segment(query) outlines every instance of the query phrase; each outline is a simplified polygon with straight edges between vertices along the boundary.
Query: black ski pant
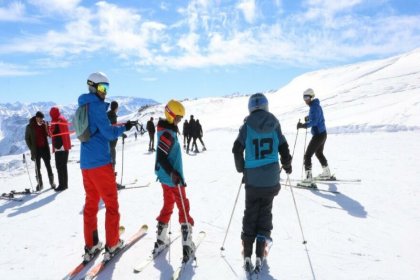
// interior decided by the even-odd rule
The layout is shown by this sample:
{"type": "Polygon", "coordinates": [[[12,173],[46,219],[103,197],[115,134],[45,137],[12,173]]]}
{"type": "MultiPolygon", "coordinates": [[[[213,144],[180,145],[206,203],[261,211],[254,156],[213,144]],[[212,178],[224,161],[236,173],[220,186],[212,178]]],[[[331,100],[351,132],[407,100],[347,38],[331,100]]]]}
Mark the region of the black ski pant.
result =
{"type": "Polygon", "coordinates": [[[246,185],[245,188],[246,192],[244,216],[243,219],[241,239],[245,242],[249,243],[253,243],[257,235],[262,235],[268,238],[270,238],[273,227],[272,218],[273,218],[272,213],[273,200],[280,190],[280,185],[272,187],[254,187],[246,185]]]}
{"type": "Polygon", "coordinates": [[[58,183],[59,181],[58,187],[65,188],[69,187],[68,186],[68,176],[67,165],[68,161],[69,151],[55,151],[55,162],[58,175],[58,183]]]}
{"type": "Polygon", "coordinates": [[[312,168],[311,157],[312,159],[313,154],[315,154],[321,164],[321,166],[328,166],[328,162],[323,153],[324,147],[327,138],[327,134],[328,133],[324,132],[323,133],[316,135],[313,136],[310,141],[307,148],[306,152],[304,156],[304,162],[305,170],[311,170],[312,168]]]}
{"type": "Polygon", "coordinates": [[[154,133],[150,133],[149,131],[149,150],[155,149],[154,148],[154,133]]]}
{"type": "Polygon", "coordinates": [[[198,138],[201,143],[204,148],[205,146],[205,145],[203,141],[201,136],[198,137],[198,138]]]}
{"type": "Polygon", "coordinates": [[[47,170],[48,176],[51,182],[51,178],[53,178],[53,174],[50,162],[51,158],[50,151],[48,146],[47,146],[43,148],[37,148],[36,153],[36,160],[35,158],[36,166],[36,175],[38,183],[41,187],[43,185],[42,176],[40,170],[41,159],[42,159],[44,163],[47,170]]]}
{"type": "Polygon", "coordinates": [[[196,141],[197,143],[197,137],[191,137],[193,138],[193,142],[192,145],[191,150],[194,150],[194,146],[195,147],[195,151],[198,151],[198,147],[196,141]]]}

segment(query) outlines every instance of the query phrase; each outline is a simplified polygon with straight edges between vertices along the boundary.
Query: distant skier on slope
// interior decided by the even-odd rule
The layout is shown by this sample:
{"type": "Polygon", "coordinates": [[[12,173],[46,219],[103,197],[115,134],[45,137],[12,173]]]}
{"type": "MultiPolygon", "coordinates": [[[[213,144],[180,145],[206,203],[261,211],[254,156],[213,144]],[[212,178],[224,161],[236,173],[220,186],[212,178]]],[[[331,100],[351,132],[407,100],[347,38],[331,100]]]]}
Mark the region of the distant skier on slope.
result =
{"type": "Polygon", "coordinates": [[[254,241],[256,240],[256,260],[255,267],[257,273],[260,268],[265,256],[264,255],[267,240],[271,240],[271,232],[273,228],[272,219],[272,207],[274,197],[279,193],[280,187],[280,170],[278,154],[280,154],[283,168],[287,174],[292,174],[292,159],[289,151],[288,144],[281,130],[280,124],[276,117],[268,111],[268,99],[261,93],[256,93],[251,96],[248,104],[249,116],[245,118],[244,123],[240,129],[239,134],[234,143],[232,151],[234,153],[235,165],[238,172],[242,172],[246,191],[245,206],[241,236],[243,247],[244,267],[247,272],[253,272],[253,265],[251,259],[254,241]]]}
{"type": "Polygon", "coordinates": [[[204,143],[202,139],[203,135],[203,130],[201,125],[199,121],[199,119],[197,119],[196,122],[197,137],[200,142],[202,146],[202,151],[206,151],[206,148],[204,143]]]}
{"type": "Polygon", "coordinates": [[[312,127],[311,128],[312,137],[309,143],[304,156],[305,177],[301,184],[301,185],[309,187],[313,186],[312,167],[311,159],[314,153],[320,162],[323,169],[323,171],[318,178],[327,179],[331,178],[331,175],[327,160],[323,153],[325,143],[327,138],[327,134],[323,112],[322,108],[321,108],[319,99],[315,98],[314,90],[310,88],[303,92],[303,98],[306,104],[310,107],[309,114],[305,119],[305,123],[297,122],[297,129],[312,127]]]}
{"type": "Polygon", "coordinates": [[[163,206],[157,219],[157,239],[154,246],[153,254],[159,253],[168,243],[168,225],[173,211],[174,203],[177,205],[182,236],[183,254],[183,259],[188,260],[194,250],[194,244],[192,240],[192,228],[194,224],[194,220],[190,215],[190,204],[185,192],[186,184],[184,179],[181,148],[177,136],[178,130],[177,126],[181,121],[185,114],[185,108],[181,103],[175,100],[170,100],[165,107],[165,113],[166,119],[160,119],[157,125],[157,136],[158,142],[156,156],[155,172],[162,186],[164,199],[163,206]]]}
{"type": "MultiPolygon", "coordinates": [[[[116,125],[117,123],[118,117],[117,113],[119,108],[119,105],[117,101],[112,101],[110,104],[110,109],[107,113],[108,118],[109,120],[112,125],[116,125]]],[[[116,161],[116,147],[118,140],[118,138],[114,140],[109,141],[110,148],[111,160],[112,166],[115,174],[117,177],[117,172],[115,171],[116,161]]],[[[117,189],[119,190],[125,187],[116,182],[117,189]]],[[[122,136],[124,139],[125,135],[126,134],[124,134],[120,136],[122,136]]]]}
{"type": "Polygon", "coordinates": [[[89,75],[87,82],[89,93],[81,95],[78,99],[79,106],[87,106],[90,136],[89,140],[81,143],[80,156],[80,166],[82,171],[83,183],[86,192],[84,211],[83,209],[85,249],[84,261],[88,262],[93,258],[95,254],[102,246],[99,240],[97,222],[98,204],[101,198],[104,202],[106,208],[105,221],[106,240],[104,260],[108,260],[123,246],[123,242],[119,237],[119,223],[120,219],[118,199],[115,174],[112,165],[109,145],[109,141],[114,140],[133,127],[133,123],[129,121],[124,126],[112,126],[107,116],[107,109],[109,104],[104,101],[108,92],[109,84],[109,78],[103,73],[97,72],[89,75]]]}
{"type": "Polygon", "coordinates": [[[146,128],[147,129],[149,136],[149,147],[148,151],[155,151],[154,144],[155,133],[156,131],[155,126],[153,121],[153,117],[152,116],[148,122],[147,121],[146,128]]]}

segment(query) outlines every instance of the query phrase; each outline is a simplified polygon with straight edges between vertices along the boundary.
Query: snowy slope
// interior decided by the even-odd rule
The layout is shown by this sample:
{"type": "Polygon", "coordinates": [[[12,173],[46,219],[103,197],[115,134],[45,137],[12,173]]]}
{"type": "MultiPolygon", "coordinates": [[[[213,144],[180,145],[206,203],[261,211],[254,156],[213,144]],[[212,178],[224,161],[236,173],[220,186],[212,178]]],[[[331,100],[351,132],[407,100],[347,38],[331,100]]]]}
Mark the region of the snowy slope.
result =
{"type": "MultiPolygon", "coordinates": [[[[308,87],[314,88],[323,105],[329,133],[325,151],[331,167],[339,178],[361,178],[363,183],[341,183],[319,184],[320,189],[340,190],[341,194],[294,189],[293,193],[296,200],[307,245],[303,245],[291,190],[284,185],[273,206],[274,228],[272,235],[274,242],[263,279],[417,279],[420,272],[420,241],[417,236],[420,229],[420,212],[418,180],[418,159],[420,155],[419,130],[420,74],[420,49],[398,57],[309,73],[299,77],[275,93],[268,94],[270,109],[279,119],[292,150],[296,135],[296,122],[307,114],[308,108],[302,103],[301,92],[308,87]]],[[[244,204],[244,192],[242,188],[225,247],[225,258],[220,257],[220,250],[241,178],[235,171],[231,149],[239,127],[247,113],[247,97],[209,98],[185,101],[188,118],[191,113],[200,120],[205,131],[204,138],[209,151],[193,156],[183,155],[188,188],[187,193],[191,202],[191,213],[196,222],[195,231],[205,230],[208,234],[197,254],[199,265],[195,270],[188,270],[185,279],[241,279],[240,231],[244,204]]],[[[70,156],[69,171],[71,181],[69,190],[58,194],[50,191],[28,197],[22,202],[0,201],[0,253],[0,279],[60,279],[78,262],[83,251],[82,213],[84,196],[81,174],[78,163],[79,146],[76,141],[70,156]]],[[[169,279],[179,263],[181,244],[176,241],[170,253],[162,257],[140,274],[132,274],[133,266],[144,259],[153,247],[155,219],[160,210],[162,192],[153,173],[154,155],[146,153],[148,140],[145,135],[136,140],[130,135],[124,147],[124,183],[137,178],[140,183],[153,182],[149,188],[124,190],[119,193],[121,217],[121,223],[126,226],[126,238],[144,222],[150,226],[149,234],[108,268],[98,279],[169,279]]],[[[0,192],[23,189],[31,186],[20,156],[0,157],[0,192]]],[[[297,137],[292,178],[300,178],[305,135],[302,129],[297,137]]],[[[156,119],[162,115],[163,105],[155,105],[141,112],[125,116],[120,120],[137,119],[144,122],[154,115],[156,119]]],[[[100,235],[103,240],[105,210],[102,205],[98,216],[100,235]]],[[[179,228],[176,209],[172,221],[172,231],[177,235],[179,228]]],[[[121,175],[121,140],[118,146],[117,169],[121,175]]],[[[314,158],[314,172],[320,171],[319,162],[314,158]]],[[[29,170],[33,181],[34,166],[30,161],[29,170]]]]}

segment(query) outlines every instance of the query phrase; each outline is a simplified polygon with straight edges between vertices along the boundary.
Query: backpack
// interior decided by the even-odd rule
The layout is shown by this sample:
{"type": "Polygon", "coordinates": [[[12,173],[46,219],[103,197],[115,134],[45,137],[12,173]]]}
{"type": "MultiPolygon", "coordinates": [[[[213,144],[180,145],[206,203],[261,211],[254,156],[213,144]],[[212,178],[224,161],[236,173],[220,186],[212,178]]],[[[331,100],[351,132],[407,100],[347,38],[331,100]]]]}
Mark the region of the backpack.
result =
{"type": "Polygon", "coordinates": [[[74,126],[77,138],[82,142],[86,142],[89,141],[91,135],[90,134],[89,126],[88,113],[88,104],[80,106],[79,106],[73,118],[73,126],[74,126]]]}

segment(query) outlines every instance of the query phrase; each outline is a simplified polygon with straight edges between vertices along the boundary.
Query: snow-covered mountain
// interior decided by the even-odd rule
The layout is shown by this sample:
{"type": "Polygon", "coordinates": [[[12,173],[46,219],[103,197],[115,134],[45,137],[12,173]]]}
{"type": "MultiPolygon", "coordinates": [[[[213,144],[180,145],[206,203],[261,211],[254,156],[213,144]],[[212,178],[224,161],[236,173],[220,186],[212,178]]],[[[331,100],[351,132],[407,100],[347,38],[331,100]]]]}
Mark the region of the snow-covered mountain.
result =
{"type": "MultiPolygon", "coordinates": [[[[267,94],[270,109],[279,119],[290,148],[294,153],[292,179],[301,178],[303,151],[311,136],[303,130],[296,132],[296,123],[309,112],[302,99],[302,91],[309,87],[313,88],[323,107],[328,133],[328,137],[324,151],[333,172],[339,178],[361,179],[360,183],[333,182],[318,184],[320,192],[290,188],[285,182],[286,176],[282,173],[282,190],[273,203],[273,244],[260,280],[287,279],[334,279],[347,280],[361,279],[408,280],[417,279],[420,274],[420,241],[417,236],[420,229],[420,196],[418,162],[420,155],[420,104],[420,49],[388,59],[367,62],[311,72],[296,78],[283,88],[267,94]],[[297,213],[302,223],[300,229],[297,213]]],[[[183,153],[184,173],[188,182],[187,193],[191,206],[191,214],[195,220],[194,235],[203,229],[207,234],[197,253],[198,267],[187,267],[184,279],[243,279],[240,235],[244,203],[244,191],[237,192],[242,176],[235,171],[231,149],[239,128],[247,114],[247,95],[183,101],[188,117],[192,114],[202,122],[207,151],[191,156],[183,153]],[[224,257],[219,251],[226,234],[224,257]],[[233,214],[232,209],[237,194],[239,198],[233,214]],[[232,224],[227,233],[227,226],[232,213],[232,224]]],[[[51,191],[25,196],[22,202],[0,201],[0,253],[1,279],[60,279],[81,260],[83,249],[83,220],[84,190],[78,161],[80,149],[79,142],[74,140],[68,165],[70,182],[68,190],[58,194],[51,191]]],[[[169,279],[180,263],[181,243],[179,239],[172,245],[170,253],[163,254],[139,274],[133,274],[133,268],[145,259],[153,247],[156,219],[162,204],[162,192],[154,174],[154,154],[147,153],[148,137],[143,135],[134,140],[133,129],[122,147],[122,141],[118,141],[117,162],[118,180],[127,183],[136,179],[140,185],[151,181],[151,187],[119,191],[121,222],[126,228],[125,240],[144,223],[150,225],[147,236],[110,264],[97,279],[169,279]]],[[[28,175],[34,180],[34,164],[29,162],[27,171],[19,155],[0,156],[0,193],[31,187],[28,175]]],[[[138,119],[143,123],[152,116],[156,119],[163,116],[163,104],[157,104],[121,117],[122,120],[138,119]]],[[[102,204],[98,216],[99,239],[104,240],[104,222],[105,210],[102,204]]],[[[175,209],[171,225],[174,236],[179,233],[178,214],[175,209]]],[[[313,156],[313,172],[318,173],[321,169],[318,160],[313,156]]]]}
{"type": "MultiPolygon", "coordinates": [[[[25,127],[27,124],[29,119],[38,111],[44,112],[46,121],[50,119],[49,114],[50,108],[54,106],[58,106],[62,114],[70,120],[78,106],[76,104],[64,105],[58,105],[52,102],[39,102],[26,104],[24,103],[17,102],[15,103],[10,103],[0,104],[0,156],[23,153],[27,148],[24,139],[25,127]]],[[[117,96],[112,98],[112,100],[116,100],[119,104],[119,115],[126,115],[137,111],[144,106],[157,104],[157,102],[151,99],[117,96]]]]}

